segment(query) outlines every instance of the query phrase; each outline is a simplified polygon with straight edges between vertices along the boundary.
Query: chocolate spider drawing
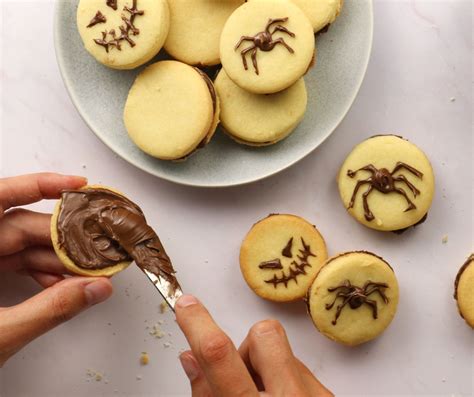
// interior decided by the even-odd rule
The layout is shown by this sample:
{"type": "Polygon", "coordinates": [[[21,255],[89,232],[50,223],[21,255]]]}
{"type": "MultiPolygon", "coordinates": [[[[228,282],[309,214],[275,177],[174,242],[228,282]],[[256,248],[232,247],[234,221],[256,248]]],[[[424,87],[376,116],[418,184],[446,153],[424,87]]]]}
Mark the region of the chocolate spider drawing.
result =
{"type": "Polygon", "coordinates": [[[391,172],[384,168],[378,169],[371,164],[354,171],[348,169],[347,174],[350,178],[354,178],[359,171],[367,171],[372,174],[369,178],[362,180],[358,180],[347,209],[353,208],[356,196],[361,186],[365,185],[369,185],[368,189],[362,194],[365,219],[372,222],[374,216],[369,207],[368,202],[368,196],[374,189],[385,194],[392,193],[396,193],[403,196],[406,200],[408,204],[405,212],[416,209],[415,205],[410,199],[404,189],[395,185],[395,182],[400,182],[405,184],[411,191],[416,198],[420,191],[403,175],[394,176],[394,174],[403,168],[422,180],[424,174],[407,164],[402,162],[397,162],[394,168],[391,172]]]}
{"type": "Polygon", "coordinates": [[[283,18],[269,19],[265,28],[264,31],[259,32],[253,36],[242,36],[236,45],[234,50],[238,49],[244,41],[251,41],[252,45],[242,50],[241,53],[242,60],[245,70],[248,70],[248,66],[246,56],[250,51],[252,61],[256,74],[259,75],[259,72],[257,60],[257,53],[258,49],[265,52],[272,51],[275,46],[279,44],[283,45],[290,53],[294,53],[294,50],[281,37],[274,40],[273,35],[277,32],[285,33],[294,38],[295,34],[280,24],[288,21],[288,17],[283,18]],[[269,29],[275,24],[279,24],[274,27],[272,31],[269,29]]]}
{"type": "Polygon", "coordinates": [[[365,304],[369,305],[372,309],[373,318],[377,319],[378,315],[377,302],[367,298],[372,294],[377,292],[387,305],[389,301],[383,290],[390,287],[386,283],[382,283],[367,281],[362,288],[351,284],[350,280],[345,280],[342,284],[336,287],[328,288],[328,292],[337,292],[336,296],[333,302],[325,305],[326,310],[331,310],[338,299],[341,298],[342,302],[337,307],[335,318],[331,323],[335,326],[343,308],[348,304],[350,308],[354,310],[365,304]]]}
{"type": "MultiPolygon", "coordinates": [[[[121,52],[121,41],[127,41],[132,48],[136,45],[135,41],[130,36],[131,34],[135,36],[140,34],[140,31],[134,24],[136,16],[143,16],[146,12],[143,10],[139,10],[137,6],[137,0],[133,0],[132,7],[124,6],[123,10],[131,15],[127,18],[123,13],[121,17],[124,25],[119,26],[120,33],[119,37],[115,29],[102,31],[102,39],[94,39],[94,42],[98,45],[104,47],[108,54],[110,47],[114,47],[121,52]],[[108,36],[112,37],[108,40],[107,40],[108,36]]],[[[89,27],[93,26],[98,23],[105,22],[105,17],[99,22],[97,22],[97,17],[100,12],[99,10],[95,17],[91,21],[88,26],[89,27]]],[[[108,0],[107,5],[115,10],[117,9],[117,3],[113,1],[108,0]]]]}
{"type": "Polygon", "coordinates": [[[287,274],[285,271],[280,258],[276,258],[271,260],[260,263],[259,268],[263,270],[274,270],[278,271],[281,270],[281,275],[279,276],[275,273],[271,279],[265,280],[265,283],[272,284],[276,289],[279,284],[283,284],[287,289],[289,281],[293,280],[297,283],[297,277],[300,275],[307,275],[305,267],[312,267],[308,260],[309,257],[316,257],[316,255],[312,253],[309,245],[305,243],[304,239],[301,237],[302,249],[299,249],[295,260],[292,252],[293,244],[293,236],[282,250],[281,255],[292,260],[287,274]]]}

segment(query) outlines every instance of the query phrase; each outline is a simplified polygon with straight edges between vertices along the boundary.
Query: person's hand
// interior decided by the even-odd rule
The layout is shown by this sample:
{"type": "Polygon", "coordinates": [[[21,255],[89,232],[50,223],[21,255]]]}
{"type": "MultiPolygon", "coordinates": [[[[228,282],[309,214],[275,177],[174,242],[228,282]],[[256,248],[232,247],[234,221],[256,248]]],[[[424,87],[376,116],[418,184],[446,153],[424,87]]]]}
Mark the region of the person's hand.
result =
{"type": "Polygon", "coordinates": [[[180,358],[183,368],[191,383],[193,397],[275,396],[322,397],[334,396],[314,376],[308,368],[294,356],[283,327],[275,320],[262,321],[253,326],[238,350],[226,334],[219,328],[203,305],[193,296],[185,295],[178,300],[175,308],[177,321],[192,349],[181,354],[180,358]]]}
{"type": "Polygon", "coordinates": [[[17,272],[31,276],[45,289],[35,296],[13,307],[0,308],[0,368],[6,360],[35,338],[76,315],[86,308],[107,299],[112,294],[112,286],[109,280],[105,278],[64,277],[67,271],[57,257],[52,247],[50,231],[50,221],[52,216],[14,207],[30,204],[45,199],[59,199],[62,190],[79,188],[86,184],[86,178],[43,173],[0,179],[0,272],[17,272]]]}

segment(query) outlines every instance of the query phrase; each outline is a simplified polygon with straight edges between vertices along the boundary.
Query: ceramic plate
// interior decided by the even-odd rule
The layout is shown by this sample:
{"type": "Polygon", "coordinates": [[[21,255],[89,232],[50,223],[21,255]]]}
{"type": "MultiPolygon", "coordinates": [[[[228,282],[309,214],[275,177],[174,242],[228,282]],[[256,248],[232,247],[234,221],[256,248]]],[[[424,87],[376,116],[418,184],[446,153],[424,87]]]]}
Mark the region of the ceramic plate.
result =
{"type": "Polygon", "coordinates": [[[113,151],[136,167],[159,177],[181,184],[206,187],[218,187],[244,184],[264,178],[284,170],[313,151],[332,133],[347,113],[355,98],[365,75],[372,46],[373,26],[372,0],[346,0],[341,14],[328,32],[317,36],[318,57],[316,66],[312,68],[305,78],[309,96],[307,112],[303,121],[292,135],[278,144],[263,148],[252,148],[239,145],[226,136],[222,131],[218,131],[210,144],[195,154],[185,162],[179,163],[166,162],[152,158],[139,150],[128,137],[122,118],[123,108],[130,88],[135,78],[142,68],[131,71],[118,71],[107,68],[96,62],[85,50],[76,27],[76,11],[78,0],[61,0],[57,2],[55,20],[55,45],[58,62],[65,84],[75,106],[92,131],[113,151]]]}

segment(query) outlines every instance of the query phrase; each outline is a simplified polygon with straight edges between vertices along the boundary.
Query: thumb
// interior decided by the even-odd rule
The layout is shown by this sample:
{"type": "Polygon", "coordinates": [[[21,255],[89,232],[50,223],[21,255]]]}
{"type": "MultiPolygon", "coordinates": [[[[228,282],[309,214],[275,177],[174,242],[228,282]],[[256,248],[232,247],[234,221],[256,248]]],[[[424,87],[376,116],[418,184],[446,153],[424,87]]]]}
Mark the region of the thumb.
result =
{"type": "Polygon", "coordinates": [[[75,316],[85,309],[105,300],[112,294],[112,284],[108,278],[93,278],[71,277],[57,283],[53,286],[44,290],[33,297],[13,307],[1,309],[0,314],[0,367],[10,357],[31,341],[44,333],[75,316]]]}

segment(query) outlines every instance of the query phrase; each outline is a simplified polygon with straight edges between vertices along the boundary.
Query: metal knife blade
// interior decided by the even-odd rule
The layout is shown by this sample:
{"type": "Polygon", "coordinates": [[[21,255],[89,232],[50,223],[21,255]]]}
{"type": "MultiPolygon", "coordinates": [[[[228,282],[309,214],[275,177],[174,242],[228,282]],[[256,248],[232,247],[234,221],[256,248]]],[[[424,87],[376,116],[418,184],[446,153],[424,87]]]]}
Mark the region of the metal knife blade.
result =
{"type": "Polygon", "coordinates": [[[140,267],[140,268],[145,274],[155,287],[164,299],[174,313],[175,309],[175,305],[177,301],[183,294],[181,287],[178,285],[177,287],[173,287],[170,282],[163,277],[155,274],[147,270],[140,267]]]}

